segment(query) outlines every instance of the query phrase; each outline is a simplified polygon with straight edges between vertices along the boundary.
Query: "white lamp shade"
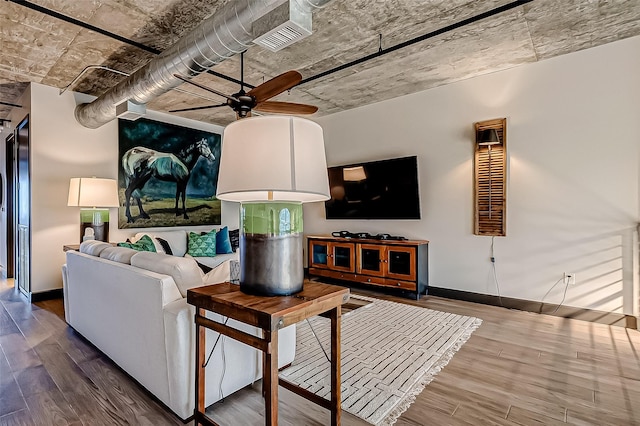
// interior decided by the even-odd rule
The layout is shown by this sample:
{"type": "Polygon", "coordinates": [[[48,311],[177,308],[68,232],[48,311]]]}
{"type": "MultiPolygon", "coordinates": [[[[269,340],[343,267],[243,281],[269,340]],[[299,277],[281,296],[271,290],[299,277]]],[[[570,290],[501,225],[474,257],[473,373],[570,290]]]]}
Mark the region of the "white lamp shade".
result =
{"type": "Polygon", "coordinates": [[[91,207],[119,207],[117,183],[115,179],[89,178],[72,178],[70,182],[68,200],[68,206],[91,207]]]}
{"type": "Polygon", "coordinates": [[[324,201],[330,198],[322,128],[315,122],[297,117],[283,116],[265,116],[241,119],[227,126],[224,131],[217,191],[217,197],[222,200],[240,202],[269,200],[307,202],[324,201]]]}

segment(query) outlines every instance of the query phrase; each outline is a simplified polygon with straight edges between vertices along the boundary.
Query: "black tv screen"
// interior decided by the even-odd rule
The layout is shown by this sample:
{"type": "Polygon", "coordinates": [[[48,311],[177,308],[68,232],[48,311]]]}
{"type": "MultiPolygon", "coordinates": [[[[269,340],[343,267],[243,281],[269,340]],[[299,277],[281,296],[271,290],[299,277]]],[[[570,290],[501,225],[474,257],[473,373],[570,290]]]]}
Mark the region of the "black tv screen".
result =
{"type": "Polygon", "coordinates": [[[420,219],[420,211],[417,160],[416,156],[407,157],[332,167],[328,171],[331,199],[325,202],[326,219],[420,219]]]}

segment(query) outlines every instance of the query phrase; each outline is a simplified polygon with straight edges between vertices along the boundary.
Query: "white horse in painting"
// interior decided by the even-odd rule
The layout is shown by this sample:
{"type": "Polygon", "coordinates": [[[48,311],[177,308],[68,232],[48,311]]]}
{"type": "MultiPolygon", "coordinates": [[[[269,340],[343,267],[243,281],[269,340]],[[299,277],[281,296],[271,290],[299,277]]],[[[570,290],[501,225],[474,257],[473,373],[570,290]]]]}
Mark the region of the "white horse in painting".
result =
{"type": "Polygon", "coordinates": [[[216,160],[205,138],[189,145],[175,154],[161,152],[139,146],[130,149],[122,156],[122,165],[125,176],[125,213],[129,223],[135,222],[130,213],[130,202],[131,196],[135,199],[139,209],[140,217],[149,219],[149,215],[144,211],[140,197],[140,192],[144,186],[152,177],[157,179],[176,183],[176,195],[175,208],[176,216],[180,216],[181,212],[178,207],[178,200],[182,198],[182,212],[184,219],[188,219],[185,203],[187,184],[189,180],[191,171],[201,156],[211,161],[216,160]]]}

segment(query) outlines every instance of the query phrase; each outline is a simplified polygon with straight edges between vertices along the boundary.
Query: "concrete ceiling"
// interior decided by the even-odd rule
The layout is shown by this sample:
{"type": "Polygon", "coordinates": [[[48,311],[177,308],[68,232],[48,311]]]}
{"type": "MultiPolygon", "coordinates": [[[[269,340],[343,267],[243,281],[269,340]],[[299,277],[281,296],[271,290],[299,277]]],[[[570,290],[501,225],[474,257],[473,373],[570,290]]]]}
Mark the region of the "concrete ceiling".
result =
{"type": "MultiPolygon", "coordinates": [[[[319,107],[317,117],[466,79],[472,77],[585,49],[640,34],[640,0],[534,0],[529,3],[299,86],[273,100],[308,103],[319,107]]],[[[276,53],[252,45],[245,55],[245,80],[255,86],[287,70],[296,69],[306,78],[378,51],[380,33],[384,49],[512,2],[508,0],[335,0],[313,15],[313,35],[276,53]]],[[[152,58],[155,54],[25,6],[23,0],[0,1],[0,102],[15,103],[30,81],[60,88],[66,87],[87,65],[103,65],[130,74],[152,58]]],[[[161,51],[170,46],[183,34],[227,2],[216,0],[34,0],[29,3],[57,12],[161,51]]],[[[151,102],[147,108],[157,111],[222,103],[217,96],[185,84],[180,87],[201,96],[172,91],[151,102]]],[[[125,77],[106,71],[90,71],[70,89],[98,96],[125,77]]],[[[227,107],[181,113],[185,117],[225,126],[235,119],[235,113],[227,107]]],[[[229,94],[237,92],[239,85],[209,74],[196,77],[198,82],[229,94]]],[[[213,70],[235,78],[240,74],[239,57],[234,57],[216,66],[213,70]]],[[[11,107],[0,105],[0,118],[7,117],[11,107]]]]}

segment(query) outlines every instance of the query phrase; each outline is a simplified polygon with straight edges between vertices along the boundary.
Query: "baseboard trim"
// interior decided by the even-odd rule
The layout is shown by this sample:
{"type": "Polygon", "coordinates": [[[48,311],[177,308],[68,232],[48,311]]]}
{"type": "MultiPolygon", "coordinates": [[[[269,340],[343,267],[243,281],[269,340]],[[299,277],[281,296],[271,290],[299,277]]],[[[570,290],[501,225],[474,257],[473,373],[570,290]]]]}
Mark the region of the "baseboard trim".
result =
{"type": "Polygon", "coordinates": [[[47,300],[58,299],[63,297],[63,289],[62,288],[58,289],[55,289],[42,292],[35,293],[31,293],[30,298],[30,302],[39,302],[47,300]]]}
{"type": "Polygon", "coordinates": [[[583,308],[579,308],[567,306],[560,306],[556,304],[544,303],[528,300],[496,296],[451,289],[428,286],[428,295],[478,303],[537,313],[610,325],[634,329],[638,329],[638,318],[631,315],[621,314],[583,308]]]}

